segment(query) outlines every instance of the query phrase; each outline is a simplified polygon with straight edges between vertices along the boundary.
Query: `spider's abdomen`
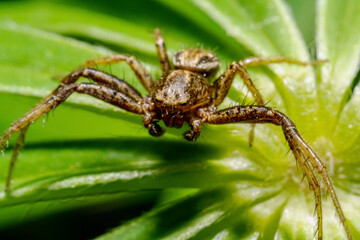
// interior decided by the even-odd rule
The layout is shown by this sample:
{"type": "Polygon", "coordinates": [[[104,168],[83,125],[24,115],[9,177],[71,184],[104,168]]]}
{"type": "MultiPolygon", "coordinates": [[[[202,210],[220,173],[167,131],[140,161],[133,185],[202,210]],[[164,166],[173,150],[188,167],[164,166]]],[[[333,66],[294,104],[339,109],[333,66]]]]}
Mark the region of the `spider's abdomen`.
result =
{"type": "Polygon", "coordinates": [[[186,49],[178,52],[174,55],[173,61],[175,69],[180,69],[187,70],[201,74],[205,76],[209,79],[215,75],[219,68],[219,61],[215,54],[207,50],[203,49],[186,49]]]}
{"type": "Polygon", "coordinates": [[[188,111],[199,106],[202,106],[209,103],[211,99],[211,94],[210,85],[203,76],[197,73],[186,70],[174,70],[169,72],[164,75],[157,81],[153,90],[151,94],[152,99],[156,102],[156,105],[160,108],[174,108],[178,109],[182,111],[188,111]]]}

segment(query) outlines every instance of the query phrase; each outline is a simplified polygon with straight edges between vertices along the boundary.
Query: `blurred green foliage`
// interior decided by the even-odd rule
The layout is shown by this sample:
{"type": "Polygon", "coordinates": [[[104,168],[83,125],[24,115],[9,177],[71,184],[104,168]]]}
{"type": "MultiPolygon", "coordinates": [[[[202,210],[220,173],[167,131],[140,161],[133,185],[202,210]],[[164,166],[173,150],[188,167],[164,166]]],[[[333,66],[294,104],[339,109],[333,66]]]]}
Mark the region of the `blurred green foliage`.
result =
{"type": "MultiPolygon", "coordinates": [[[[141,118],[85,96],[74,95],[65,103],[30,127],[24,150],[21,154],[14,173],[12,195],[6,196],[0,192],[0,234],[8,239],[85,239],[98,237],[102,239],[207,239],[215,237],[219,239],[273,239],[276,235],[283,239],[308,239],[313,237],[316,226],[312,225],[314,203],[312,193],[301,180],[301,175],[290,153],[278,126],[256,126],[256,138],[254,148],[249,148],[247,143],[248,125],[206,126],[199,141],[193,144],[185,142],[180,136],[187,126],[179,130],[167,129],[167,133],[160,139],[151,138],[142,126],[141,118]]],[[[252,56],[284,56],[306,61],[316,57],[330,61],[320,69],[287,65],[250,68],[249,73],[269,103],[289,115],[325,161],[329,161],[329,168],[346,215],[349,219],[355,236],[359,235],[359,180],[358,169],[360,117],[357,111],[360,99],[355,76],[359,70],[359,48],[360,4],[355,0],[318,0],[316,10],[314,1],[246,0],[126,1],[0,1],[0,131],[4,131],[11,123],[27,111],[58,84],[56,78],[72,71],[88,59],[120,52],[136,56],[156,79],[161,75],[151,32],[156,26],[163,31],[170,56],[182,48],[199,47],[214,50],[221,60],[223,70],[232,61],[252,56]]],[[[324,225],[326,236],[344,238],[342,230],[332,211],[331,203],[328,198],[325,202],[324,225]]],[[[254,101],[237,77],[227,100],[221,107],[254,101]]],[[[125,63],[100,68],[125,79],[145,94],[144,90],[125,63]]],[[[4,181],[15,136],[0,163],[1,187],[4,181]]]]}

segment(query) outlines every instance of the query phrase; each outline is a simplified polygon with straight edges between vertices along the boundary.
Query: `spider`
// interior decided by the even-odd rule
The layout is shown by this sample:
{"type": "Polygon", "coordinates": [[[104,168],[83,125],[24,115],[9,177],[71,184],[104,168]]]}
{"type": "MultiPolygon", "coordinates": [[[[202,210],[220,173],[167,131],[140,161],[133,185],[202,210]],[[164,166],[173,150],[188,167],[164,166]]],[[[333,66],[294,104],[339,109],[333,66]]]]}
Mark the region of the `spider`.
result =
{"type": "Polygon", "coordinates": [[[279,63],[288,63],[301,65],[320,64],[325,61],[303,62],[282,57],[270,57],[266,58],[254,57],[247,58],[238,62],[232,62],[223,73],[210,85],[210,81],[219,69],[219,61],[215,53],[202,49],[187,49],[177,52],[173,58],[173,69],[168,58],[164,41],[159,29],[154,29],[155,43],[163,74],[156,83],[136,58],[127,55],[119,54],[87,61],[80,69],[76,70],[64,78],[59,86],[22,117],[13,123],[0,140],[0,148],[3,150],[5,144],[12,134],[21,131],[15,145],[6,181],[5,191],[9,194],[12,173],[17,156],[23,144],[26,131],[30,124],[62,103],[74,92],[90,95],[101,100],[138,115],[143,115],[143,123],[151,135],[157,137],[162,135],[164,131],[157,122],[161,119],[167,127],[181,128],[184,123],[190,124],[190,129],[184,133],[185,140],[194,141],[200,136],[203,124],[250,123],[252,127],[249,137],[250,146],[253,141],[255,124],[268,123],[280,126],[291,150],[308,180],[309,184],[315,195],[315,206],[317,217],[318,240],[323,238],[321,194],[320,187],[314,168],[322,178],[331,197],[337,213],[344,228],[348,239],[352,239],[351,233],[325,166],[312,148],[299,134],[294,124],[285,114],[270,107],[265,107],[263,98],[253,83],[245,67],[279,63]],[[257,105],[231,107],[223,110],[217,110],[217,106],[222,103],[230,88],[237,73],[239,75],[254,98],[257,105]],[[123,80],[104,72],[90,67],[107,64],[112,64],[123,61],[129,65],[150,95],[144,97],[134,88],[123,80]],[[74,83],[81,77],[89,78],[95,83],[74,83]]]}

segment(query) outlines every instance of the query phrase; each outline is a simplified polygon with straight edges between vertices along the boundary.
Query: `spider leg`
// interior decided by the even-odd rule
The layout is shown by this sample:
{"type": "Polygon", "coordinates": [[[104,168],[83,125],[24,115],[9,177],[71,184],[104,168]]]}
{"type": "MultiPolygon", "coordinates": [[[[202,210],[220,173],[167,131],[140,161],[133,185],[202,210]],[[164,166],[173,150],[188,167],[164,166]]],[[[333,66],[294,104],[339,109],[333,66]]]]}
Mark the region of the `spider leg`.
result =
{"type": "Polygon", "coordinates": [[[265,105],[263,98],[261,94],[253,83],[250,77],[250,76],[244,67],[240,64],[236,62],[234,62],[230,64],[230,65],[220,77],[214,82],[213,86],[215,93],[215,105],[217,106],[222,103],[228,93],[229,90],[235,77],[236,73],[240,76],[246,86],[253,96],[255,100],[257,105],[261,106],[265,105]]]}
{"type": "MultiPolygon", "coordinates": [[[[124,81],[110,74],[95,69],[89,68],[81,69],[76,70],[68,75],[63,79],[58,87],[50,94],[42,99],[38,104],[39,105],[44,102],[48,101],[51,97],[60,91],[65,87],[63,86],[69,85],[74,83],[81,77],[85,77],[90,79],[101,85],[106,86],[122,93],[134,100],[141,102],[143,100],[139,92],[130,85],[124,81]]],[[[1,143],[0,146],[1,149],[1,143]]]]}
{"type": "Polygon", "coordinates": [[[318,239],[322,239],[323,235],[322,218],[322,211],[321,194],[320,185],[313,171],[311,164],[307,161],[306,157],[302,156],[301,150],[296,147],[297,146],[292,146],[291,149],[293,149],[293,153],[295,157],[302,169],[304,173],[308,180],[309,184],[311,188],[314,192],[315,198],[315,207],[317,215],[318,231],[318,239]]]}
{"type": "MultiPolygon", "coordinates": [[[[141,102],[142,98],[139,92],[123,80],[119,79],[112,75],[103,72],[99,70],[88,68],[83,69],[79,69],[70,74],[62,80],[61,84],[50,94],[39,102],[38,105],[40,105],[48,101],[61,91],[62,91],[65,86],[75,83],[80,77],[86,77],[91,79],[99,84],[103,85],[118,91],[124,94],[137,102],[141,102]]],[[[20,128],[21,133],[18,137],[11,159],[6,185],[5,191],[8,192],[10,188],[10,182],[13,169],[18,155],[24,143],[25,136],[28,126],[20,128]]],[[[7,140],[14,132],[8,130],[5,134],[0,141],[0,149],[2,149],[4,144],[7,140]]]]}
{"type": "Polygon", "coordinates": [[[283,57],[250,57],[240,61],[239,64],[245,67],[248,66],[256,66],[272,64],[277,63],[286,63],[300,65],[304,66],[309,65],[319,65],[323,64],[327,62],[326,60],[318,60],[306,62],[301,61],[293,59],[291,59],[283,57]]]}
{"type": "Polygon", "coordinates": [[[30,124],[62,103],[74,92],[87,94],[128,111],[138,114],[144,114],[143,105],[137,102],[128,96],[109,87],[90,83],[82,83],[78,84],[71,84],[59,87],[41,101],[32,109],[19,119],[15,121],[0,139],[0,148],[1,150],[12,134],[21,131],[21,133],[15,147],[13,156],[6,183],[6,190],[10,190],[10,184],[13,167],[15,163],[17,154],[23,142],[23,140],[26,130],[30,124]]]}
{"type": "MultiPolygon", "coordinates": [[[[249,75],[244,66],[236,62],[233,62],[218,79],[214,82],[213,87],[215,90],[215,106],[219,105],[224,99],[228,93],[229,90],[235,77],[235,74],[238,73],[241,78],[246,86],[253,96],[258,106],[262,106],[266,104],[265,103],[261,94],[253,83],[249,75]]],[[[254,140],[255,124],[252,124],[249,136],[249,144],[251,147],[254,140]]]]}
{"type": "MultiPolygon", "coordinates": [[[[327,61],[323,60],[319,60],[307,62],[304,62],[296,60],[283,57],[250,57],[237,62],[233,62],[221,76],[214,82],[213,86],[215,90],[215,106],[219,105],[223,101],[227,94],[231,86],[234,79],[236,73],[238,73],[249,91],[251,92],[255,100],[257,105],[261,106],[265,105],[263,98],[260,93],[256,87],[253,83],[245,67],[250,66],[257,66],[278,63],[287,63],[300,65],[304,66],[309,65],[318,65],[323,64],[327,61]]],[[[249,136],[249,145],[251,146],[254,139],[255,124],[252,124],[251,130],[249,136]]]]}
{"type": "Polygon", "coordinates": [[[157,123],[158,122],[153,120],[155,116],[153,116],[151,112],[146,112],[143,118],[144,127],[148,129],[151,136],[158,137],[162,136],[165,132],[165,130],[157,123]]]}
{"type": "Polygon", "coordinates": [[[22,148],[24,144],[26,132],[28,128],[28,126],[27,126],[20,130],[20,133],[15,144],[15,146],[12,155],[7,177],[5,187],[5,192],[9,192],[10,188],[11,179],[13,170],[16,162],[17,157],[22,148]]]}
{"type": "Polygon", "coordinates": [[[165,42],[160,30],[157,27],[154,31],[154,35],[155,43],[157,49],[157,53],[159,58],[162,70],[164,73],[170,71],[172,68],[169,59],[167,55],[166,49],[165,42]]]}
{"type": "MultiPolygon", "coordinates": [[[[305,140],[301,137],[296,128],[295,125],[287,116],[280,112],[267,107],[249,106],[239,106],[226,109],[207,115],[202,119],[202,123],[214,124],[237,123],[269,123],[281,126],[286,139],[294,155],[297,159],[309,181],[310,185],[313,184],[312,189],[318,189],[315,179],[315,176],[311,169],[312,165],[322,178],[331,197],[337,213],[344,228],[348,239],[352,239],[349,227],[335,192],[334,187],[323,163],[314,151],[305,140]]],[[[320,190],[315,190],[316,207],[318,218],[319,240],[322,236],[322,232],[320,233],[322,229],[321,220],[322,222],[321,207],[319,203],[321,199],[320,190]]]]}
{"type": "Polygon", "coordinates": [[[145,69],[142,65],[135,57],[122,54],[115,54],[110,56],[99,58],[89,60],[80,66],[80,68],[91,67],[97,66],[100,65],[106,65],[113,64],[124,61],[129,65],[137,77],[148,92],[150,92],[154,83],[154,82],[151,76],[147,73],[145,69]]]}
{"type": "Polygon", "coordinates": [[[202,120],[198,118],[192,118],[191,120],[190,118],[189,124],[191,128],[191,130],[187,130],[183,135],[186,140],[189,141],[196,141],[197,139],[200,135],[202,128],[202,120]]]}
{"type": "MultiPolygon", "coordinates": [[[[97,83],[108,87],[120,92],[137,101],[142,101],[142,98],[139,92],[134,88],[123,80],[102,71],[91,68],[80,69],[76,70],[64,78],[61,83],[59,87],[60,88],[66,85],[73,84],[81,77],[89,78],[97,83]]],[[[55,90],[56,91],[59,89],[55,90]]]]}
{"type": "MultiPolygon", "coordinates": [[[[292,139],[295,143],[301,150],[302,153],[306,156],[308,160],[321,176],[332,199],[337,213],[344,228],[348,239],[352,239],[352,235],[351,234],[350,229],[346,222],[346,219],[342,210],[334,189],[333,184],[326,170],[325,166],[317,155],[314,151],[299,134],[297,131],[293,135],[292,139]]],[[[292,130],[293,131],[297,129],[292,130]]]]}

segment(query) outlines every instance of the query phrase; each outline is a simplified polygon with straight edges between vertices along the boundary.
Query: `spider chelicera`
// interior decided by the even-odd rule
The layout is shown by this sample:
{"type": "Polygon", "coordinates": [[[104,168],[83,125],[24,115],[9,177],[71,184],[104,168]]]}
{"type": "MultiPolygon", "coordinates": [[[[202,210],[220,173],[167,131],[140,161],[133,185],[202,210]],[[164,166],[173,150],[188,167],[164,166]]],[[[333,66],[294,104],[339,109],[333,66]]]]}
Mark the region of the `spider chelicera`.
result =
{"type": "Polygon", "coordinates": [[[165,131],[158,125],[157,120],[162,120],[166,126],[180,128],[184,123],[188,123],[191,129],[184,133],[185,140],[194,141],[199,137],[203,124],[248,123],[252,124],[249,140],[250,146],[253,140],[255,123],[268,123],[281,126],[283,132],[292,152],[308,180],[310,186],[315,194],[315,206],[317,214],[318,230],[318,240],[323,238],[321,195],[319,183],[315,174],[314,169],[319,173],[332,199],[341,222],[346,232],[347,238],[352,239],[351,234],[330,178],[324,165],[311,147],[299,134],[294,124],[285,114],[265,106],[263,98],[253,83],[245,67],[279,63],[288,63],[301,65],[316,64],[322,63],[324,61],[303,62],[282,57],[259,58],[255,57],[247,58],[241,61],[231,63],[224,73],[210,85],[209,81],[219,69],[219,61],[215,54],[203,49],[188,49],[177,52],[173,59],[174,70],[168,58],[163,38],[159,30],[155,29],[154,34],[157,51],[163,73],[159,80],[155,82],[140,63],[133,57],[126,55],[118,54],[107,57],[89,60],[79,69],[66,76],[58,87],[21,118],[14,122],[0,140],[0,149],[3,149],[5,144],[12,134],[20,131],[13,153],[7,177],[5,191],[9,193],[12,171],[19,151],[23,144],[26,131],[30,124],[62,103],[74,92],[87,94],[135,114],[143,115],[143,121],[144,125],[152,136],[161,136],[165,131]],[[256,101],[257,106],[237,106],[217,111],[217,106],[222,103],[230,88],[236,74],[239,74],[256,101]],[[129,65],[145,88],[150,95],[143,98],[139,92],[126,82],[112,75],[89,67],[106,64],[112,64],[123,61],[129,65]],[[96,83],[74,83],[81,77],[89,78],[96,83]]]}

